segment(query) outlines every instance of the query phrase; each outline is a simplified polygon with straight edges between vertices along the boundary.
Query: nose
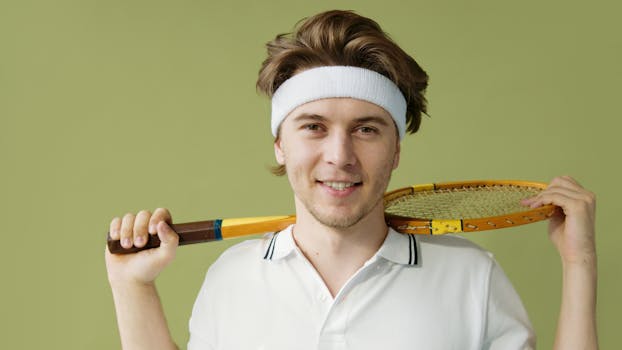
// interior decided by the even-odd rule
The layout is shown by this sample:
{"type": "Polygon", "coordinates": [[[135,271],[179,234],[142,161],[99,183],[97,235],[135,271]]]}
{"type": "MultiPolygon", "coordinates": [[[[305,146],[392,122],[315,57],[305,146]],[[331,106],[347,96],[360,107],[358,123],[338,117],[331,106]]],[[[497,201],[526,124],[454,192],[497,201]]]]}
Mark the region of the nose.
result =
{"type": "Polygon", "coordinates": [[[324,160],[328,163],[336,166],[340,168],[344,168],[353,167],[357,162],[357,158],[355,150],[354,143],[350,134],[346,132],[334,132],[325,141],[323,152],[324,160]]]}

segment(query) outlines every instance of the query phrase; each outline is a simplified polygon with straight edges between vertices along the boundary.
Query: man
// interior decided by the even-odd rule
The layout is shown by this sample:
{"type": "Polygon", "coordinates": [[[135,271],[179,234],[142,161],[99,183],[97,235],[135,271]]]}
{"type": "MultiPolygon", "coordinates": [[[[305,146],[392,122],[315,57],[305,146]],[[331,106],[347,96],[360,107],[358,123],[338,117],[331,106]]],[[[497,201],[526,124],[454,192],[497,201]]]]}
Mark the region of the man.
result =
{"type": "MultiPolygon", "coordinates": [[[[249,240],[226,251],[210,269],[196,301],[190,323],[190,349],[411,349],[534,349],[535,338],[524,309],[509,281],[489,254],[459,236],[417,237],[395,233],[384,221],[382,198],[393,170],[399,165],[401,137],[417,131],[425,105],[424,93],[428,77],[418,64],[391,41],[374,21],[346,11],[327,11],[303,21],[292,36],[281,35],[268,44],[268,56],[259,74],[258,88],[272,98],[272,128],[276,160],[280,167],[274,172],[287,175],[294,193],[297,221],[292,227],[259,240],[249,240]]],[[[112,219],[109,233],[125,247],[144,246],[148,234],[158,234],[162,243],[159,248],[125,256],[106,255],[109,279],[113,292],[122,343],[125,349],[174,349],[153,281],[161,270],[174,259],[178,238],[170,228],[171,216],[165,208],[112,219]]],[[[541,194],[523,203],[533,207],[553,203],[564,209],[551,220],[550,235],[562,257],[564,272],[562,303],[556,346],[564,349],[597,347],[594,321],[596,265],[594,242],[594,197],[569,177],[558,177],[541,194]]]]}

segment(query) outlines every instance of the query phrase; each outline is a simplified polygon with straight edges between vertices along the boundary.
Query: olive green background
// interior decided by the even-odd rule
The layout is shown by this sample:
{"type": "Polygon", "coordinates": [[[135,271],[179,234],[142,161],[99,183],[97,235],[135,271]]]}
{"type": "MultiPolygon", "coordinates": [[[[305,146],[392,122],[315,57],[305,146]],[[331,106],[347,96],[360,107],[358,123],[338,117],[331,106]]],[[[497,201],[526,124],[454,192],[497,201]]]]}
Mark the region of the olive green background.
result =
{"type": "MultiPolygon", "coordinates": [[[[394,174],[390,188],[419,183],[474,179],[520,179],[548,181],[556,175],[571,174],[598,195],[599,304],[597,308],[602,349],[619,347],[620,291],[619,265],[620,225],[620,89],[622,52],[620,6],[614,1],[287,1],[31,1],[0,1],[0,181],[1,251],[0,328],[3,349],[107,349],[119,347],[118,332],[103,260],[105,234],[110,218],[145,208],[168,207],[177,223],[211,218],[285,214],[294,211],[287,179],[272,176],[265,168],[273,164],[268,101],[254,91],[255,76],[264,57],[263,44],[278,33],[290,31],[297,20],[329,8],[353,9],[378,21],[430,74],[429,100],[431,117],[424,119],[420,133],[403,140],[401,166],[394,174]]],[[[551,348],[559,304],[561,276],[558,255],[548,240],[544,222],[516,228],[468,235],[475,241],[494,252],[523,299],[539,337],[539,349],[551,348]]],[[[182,247],[175,261],[157,281],[174,339],[184,346],[191,307],[207,267],[231,242],[182,247]]]]}

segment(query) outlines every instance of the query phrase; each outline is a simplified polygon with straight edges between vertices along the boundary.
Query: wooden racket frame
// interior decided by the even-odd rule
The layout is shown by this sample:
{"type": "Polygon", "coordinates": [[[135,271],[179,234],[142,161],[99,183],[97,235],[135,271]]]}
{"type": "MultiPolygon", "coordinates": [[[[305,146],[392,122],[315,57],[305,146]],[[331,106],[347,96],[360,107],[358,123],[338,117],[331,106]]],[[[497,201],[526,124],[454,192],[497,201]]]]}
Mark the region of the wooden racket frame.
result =
{"type": "MultiPolygon", "coordinates": [[[[547,219],[554,214],[557,207],[553,205],[548,205],[508,215],[471,219],[467,218],[459,220],[441,218],[432,220],[406,217],[384,213],[387,224],[399,232],[411,234],[426,234],[437,235],[449,233],[472,232],[497,229],[527,224],[547,219]]],[[[531,187],[543,190],[547,187],[546,183],[529,181],[507,180],[481,180],[477,181],[469,181],[438,183],[417,185],[398,189],[385,193],[384,202],[385,207],[390,202],[402,197],[425,191],[445,189],[473,188],[480,187],[503,186],[531,187]]]]}
{"type": "MultiPolygon", "coordinates": [[[[475,219],[464,219],[460,220],[438,219],[433,220],[404,217],[385,213],[385,217],[387,224],[399,232],[411,234],[429,234],[436,235],[450,233],[482,231],[526,224],[546,219],[555,213],[556,206],[548,205],[510,215],[475,219]]],[[[176,224],[171,224],[172,229],[179,235],[179,244],[183,245],[214,241],[282,230],[295,222],[297,218],[293,215],[283,216],[255,217],[231,219],[222,219],[176,224]]],[[[544,189],[548,185],[538,182],[503,180],[487,180],[485,181],[469,181],[416,185],[398,189],[386,193],[384,197],[384,204],[404,196],[413,194],[417,192],[430,190],[488,186],[523,186],[544,189]]],[[[126,254],[160,246],[160,241],[157,235],[148,235],[148,243],[143,247],[122,248],[119,240],[112,240],[108,232],[107,241],[110,252],[117,254],[126,254]]]]}

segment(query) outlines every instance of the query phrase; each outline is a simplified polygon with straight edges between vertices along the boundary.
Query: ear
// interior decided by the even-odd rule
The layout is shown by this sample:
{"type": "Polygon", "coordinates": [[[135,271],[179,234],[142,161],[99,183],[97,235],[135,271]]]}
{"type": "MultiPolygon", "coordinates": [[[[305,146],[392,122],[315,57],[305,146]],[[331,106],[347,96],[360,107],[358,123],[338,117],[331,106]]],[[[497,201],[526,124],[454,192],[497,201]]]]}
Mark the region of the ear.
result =
{"type": "Polygon", "coordinates": [[[276,138],[274,142],[274,148],[275,156],[276,160],[279,165],[284,165],[285,163],[285,155],[282,149],[282,142],[280,138],[276,138]]]}
{"type": "Polygon", "coordinates": [[[400,153],[401,149],[400,145],[400,141],[398,139],[396,149],[394,156],[393,163],[393,168],[391,169],[395,170],[398,167],[400,158],[400,153]]]}

